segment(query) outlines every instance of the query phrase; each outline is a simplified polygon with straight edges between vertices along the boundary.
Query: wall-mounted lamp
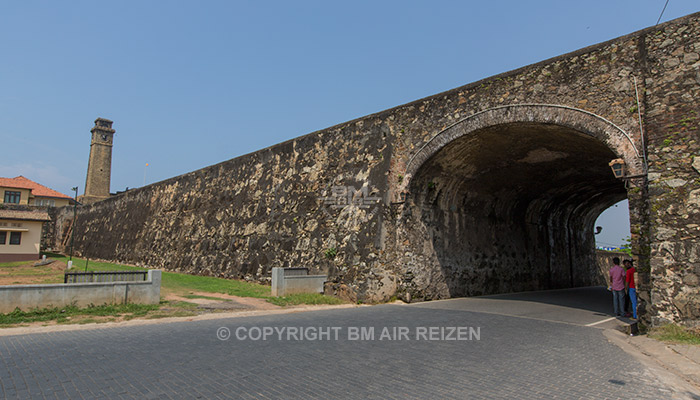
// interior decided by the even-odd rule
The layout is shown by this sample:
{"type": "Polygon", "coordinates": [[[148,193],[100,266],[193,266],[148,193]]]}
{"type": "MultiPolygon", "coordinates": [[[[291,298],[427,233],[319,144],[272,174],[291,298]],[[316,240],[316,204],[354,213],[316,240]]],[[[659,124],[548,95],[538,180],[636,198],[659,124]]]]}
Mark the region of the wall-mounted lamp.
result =
{"type": "Polygon", "coordinates": [[[626,165],[623,159],[613,159],[609,164],[615,177],[619,179],[624,178],[625,168],[626,165]]]}
{"type": "Polygon", "coordinates": [[[615,177],[616,178],[624,180],[646,177],[646,174],[630,175],[626,175],[627,171],[627,167],[625,161],[622,159],[613,159],[609,164],[615,177]]]}
{"type": "Polygon", "coordinates": [[[390,203],[393,205],[397,205],[404,204],[407,198],[408,194],[408,192],[406,191],[401,191],[399,194],[399,201],[390,203]]]}

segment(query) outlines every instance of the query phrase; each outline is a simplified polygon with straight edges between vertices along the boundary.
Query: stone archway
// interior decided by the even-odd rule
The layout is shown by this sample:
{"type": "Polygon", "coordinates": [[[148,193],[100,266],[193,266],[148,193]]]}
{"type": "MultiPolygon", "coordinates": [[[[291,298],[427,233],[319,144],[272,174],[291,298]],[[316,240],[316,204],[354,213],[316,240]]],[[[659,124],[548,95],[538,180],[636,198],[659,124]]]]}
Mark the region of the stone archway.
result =
{"type": "Polygon", "coordinates": [[[588,111],[561,105],[539,104],[516,104],[491,108],[471,115],[446,128],[434,136],[413,155],[406,165],[406,185],[418,169],[431,157],[446,145],[456,139],[487,127],[515,123],[523,123],[528,122],[564,126],[599,139],[623,158],[629,167],[631,174],[641,173],[643,169],[640,153],[629,134],[613,123],[602,117],[588,111]]]}
{"type": "Polygon", "coordinates": [[[407,164],[402,190],[408,193],[398,226],[397,239],[403,255],[401,262],[407,270],[399,290],[410,297],[427,299],[592,285],[599,283],[600,275],[596,266],[593,230],[594,221],[603,210],[628,195],[623,182],[613,177],[608,164],[611,159],[623,158],[628,166],[628,174],[643,173],[643,162],[632,138],[620,128],[604,118],[583,110],[557,105],[526,104],[499,107],[477,113],[443,130],[417,151],[407,164]]]}

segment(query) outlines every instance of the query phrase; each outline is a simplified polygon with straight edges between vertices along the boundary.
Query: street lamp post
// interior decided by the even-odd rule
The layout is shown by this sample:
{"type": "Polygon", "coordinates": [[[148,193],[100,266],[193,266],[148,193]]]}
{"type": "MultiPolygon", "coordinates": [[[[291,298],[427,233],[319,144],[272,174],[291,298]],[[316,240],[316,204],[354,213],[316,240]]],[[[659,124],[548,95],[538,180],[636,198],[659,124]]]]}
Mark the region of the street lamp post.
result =
{"type": "Polygon", "coordinates": [[[76,225],[77,221],[76,217],[77,213],[77,202],[78,192],[78,188],[77,186],[70,189],[75,192],[74,203],[74,215],[71,232],[71,238],[70,255],[68,265],[68,269],[72,269],[72,261],[74,241],[76,225]]]}

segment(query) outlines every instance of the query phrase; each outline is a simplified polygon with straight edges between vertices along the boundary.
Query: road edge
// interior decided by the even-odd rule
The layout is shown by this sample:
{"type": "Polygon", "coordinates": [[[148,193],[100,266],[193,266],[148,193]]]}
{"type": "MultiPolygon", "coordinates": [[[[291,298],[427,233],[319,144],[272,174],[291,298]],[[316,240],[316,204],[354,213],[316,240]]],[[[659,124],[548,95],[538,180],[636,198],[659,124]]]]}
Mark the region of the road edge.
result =
{"type": "Polygon", "coordinates": [[[608,340],[636,359],[669,388],[675,393],[673,398],[682,399],[697,399],[700,395],[700,381],[696,381],[682,370],[688,367],[693,368],[700,368],[697,364],[693,363],[670,349],[664,344],[643,336],[628,336],[627,334],[614,329],[604,329],[603,334],[608,340]]]}
{"type": "Polygon", "coordinates": [[[41,326],[21,327],[6,328],[0,329],[0,337],[42,333],[62,332],[83,330],[104,329],[132,326],[162,324],[181,322],[201,321],[271,315],[318,311],[324,310],[366,307],[366,305],[350,304],[342,304],[338,305],[313,305],[267,310],[255,310],[231,312],[207,313],[193,316],[179,317],[172,317],[152,319],[134,319],[126,321],[97,323],[41,326]]]}

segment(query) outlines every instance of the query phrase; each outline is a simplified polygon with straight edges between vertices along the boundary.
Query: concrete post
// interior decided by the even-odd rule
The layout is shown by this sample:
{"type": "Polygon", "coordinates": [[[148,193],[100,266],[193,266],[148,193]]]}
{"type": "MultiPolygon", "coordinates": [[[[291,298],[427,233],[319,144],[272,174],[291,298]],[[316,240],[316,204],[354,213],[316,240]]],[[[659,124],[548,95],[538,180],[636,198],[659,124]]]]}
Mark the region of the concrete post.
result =
{"type": "Polygon", "coordinates": [[[285,293],[285,273],[284,268],[280,267],[272,267],[272,289],[271,296],[283,296],[285,293]]]}
{"type": "Polygon", "coordinates": [[[149,270],[147,278],[148,281],[152,282],[152,289],[150,293],[152,304],[158,304],[160,301],[160,293],[162,277],[162,270],[149,270]]]}

